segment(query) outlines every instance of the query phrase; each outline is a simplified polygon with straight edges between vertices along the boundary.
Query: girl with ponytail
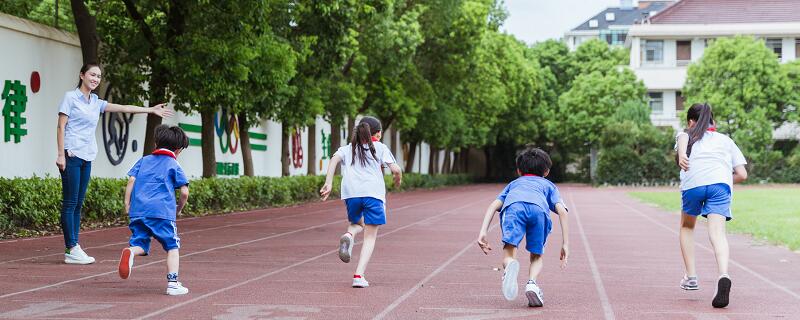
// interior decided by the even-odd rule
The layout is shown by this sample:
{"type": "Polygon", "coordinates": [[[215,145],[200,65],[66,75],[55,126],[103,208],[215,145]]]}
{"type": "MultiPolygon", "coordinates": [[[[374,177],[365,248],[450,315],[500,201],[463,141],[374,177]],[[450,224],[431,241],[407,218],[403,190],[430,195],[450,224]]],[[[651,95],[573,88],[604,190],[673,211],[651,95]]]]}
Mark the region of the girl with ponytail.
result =
{"type": "Polygon", "coordinates": [[[729,249],[726,234],[725,222],[732,219],[731,209],[732,185],[747,179],[747,172],[745,168],[746,160],[735,142],[726,135],[716,132],[716,127],[711,106],[705,104],[693,104],[687,113],[687,130],[678,134],[676,138],[676,145],[678,165],[681,170],[680,174],[682,198],[682,209],[680,235],[680,244],[686,273],[681,282],[681,288],[688,290],[699,290],[695,266],[693,234],[698,215],[708,218],[708,232],[714,251],[720,275],[717,282],[716,293],[711,305],[716,308],[725,308],[728,304],[732,282],[728,273],[729,249]]]}
{"type": "Polygon", "coordinates": [[[334,173],[338,164],[342,162],[342,169],[341,198],[345,201],[349,224],[345,233],[340,237],[339,248],[339,257],[344,263],[349,263],[355,238],[359,232],[364,231],[363,245],[361,249],[361,255],[353,279],[352,287],[363,288],[370,286],[363,276],[374,248],[377,237],[378,227],[386,223],[385,200],[386,189],[383,168],[388,166],[394,177],[394,183],[396,187],[400,186],[402,174],[400,168],[388,147],[380,142],[382,134],[382,127],[380,122],[376,117],[364,116],[353,130],[352,138],[349,144],[338,149],[329,162],[325,184],[320,191],[323,202],[327,199],[331,192],[334,173]]]}

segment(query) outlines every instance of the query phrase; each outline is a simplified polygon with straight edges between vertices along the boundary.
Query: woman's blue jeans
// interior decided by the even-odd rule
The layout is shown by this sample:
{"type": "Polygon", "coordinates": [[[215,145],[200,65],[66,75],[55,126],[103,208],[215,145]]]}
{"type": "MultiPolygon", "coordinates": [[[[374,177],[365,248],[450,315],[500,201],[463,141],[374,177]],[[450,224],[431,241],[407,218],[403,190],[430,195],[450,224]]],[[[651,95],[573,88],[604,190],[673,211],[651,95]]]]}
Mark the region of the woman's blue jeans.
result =
{"type": "Polygon", "coordinates": [[[67,156],[65,170],[61,171],[62,185],[62,198],[61,225],[65,242],[65,248],[70,249],[78,244],[81,221],[81,210],[90,178],[91,168],[91,161],[86,161],[77,157],[73,157],[67,156]]]}

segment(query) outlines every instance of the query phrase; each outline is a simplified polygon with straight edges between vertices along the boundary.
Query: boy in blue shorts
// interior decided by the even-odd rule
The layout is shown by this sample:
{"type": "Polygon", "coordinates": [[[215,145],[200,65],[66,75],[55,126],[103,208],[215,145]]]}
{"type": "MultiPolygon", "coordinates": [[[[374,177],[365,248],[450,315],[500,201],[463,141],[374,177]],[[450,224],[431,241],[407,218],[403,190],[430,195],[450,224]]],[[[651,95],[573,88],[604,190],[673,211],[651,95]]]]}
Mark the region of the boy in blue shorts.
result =
{"type": "Polygon", "coordinates": [[[177,233],[176,216],[180,215],[189,197],[188,180],[176,159],[183,149],[188,148],[189,140],[183,130],[176,126],[159,125],[155,130],[155,139],[157,150],[139,160],[128,172],[129,178],[125,195],[125,206],[130,218],[129,227],[132,233],[128,248],[123,249],[119,263],[119,274],[122,279],[128,279],[132,271],[134,256],[144,256],[149,254],[151,237],[156,239],[167,253],[167,295],[186,295],[188,291],[178,280],[180,239],[177,233]],[[180,189],[180,197],[176,206],[175,189],[180,189]]]}
{"type": "Polygon", "coordinates": [[[553,164],[548,154],[539,148],[523,151],[516,159],[517,172],[520,177],[510,183],[490,205],[486,212],[477,242],[486,255],[491,249],[487,240],[488,230],[496,211],[500,211],[500,216],[504,254],[503,263],[505,271],[502,283],[503,296],[510,301],[516,298],[518,291],[517,277],[519,270],[519,263],[515,258],[517,247],[525,236],[526,248],[530,253],[530,261],[529,280],[526,285],[526,295],[530,307],[543,307],[543,293],[537,284],[536,279],[543,266],[542,255],[546,240],[552,226],[549,214],[552,211],[558,214],[562,233],[561,268],[565,268],[569,254],[568,211],[562,201],[558,190],[554,184],[545,178],[553,164]]]}

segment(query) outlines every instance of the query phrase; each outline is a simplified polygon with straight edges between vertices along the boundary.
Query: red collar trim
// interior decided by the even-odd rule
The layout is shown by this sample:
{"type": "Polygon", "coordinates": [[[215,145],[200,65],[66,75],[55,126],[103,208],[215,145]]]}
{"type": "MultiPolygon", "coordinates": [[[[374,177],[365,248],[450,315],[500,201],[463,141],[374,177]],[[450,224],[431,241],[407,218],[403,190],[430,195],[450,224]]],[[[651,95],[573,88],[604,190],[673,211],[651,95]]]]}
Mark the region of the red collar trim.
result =
{"type": "Polygon", "coordinates": [[[378,142],[380,141],[377,137],[373,136],[372,135],[371,140],[374,142],[378,142]]]}
{"type": "Polygon", "coordinates": [[[164,155],[172,157],[174,159],[176,159],[176,155],[171,150],[165,149],[161,148],[163,149],[158,149],[153,152],[152,155],[164,155]]]}
{"type": "Polygon", "coordinates": [[[715,132],[717,131],[716,127],[710,127],[706,130],[710,132],[715,132]]]}
{"type": "Polygon", "coordinates": [[[523,176],[527,176],[540,177],[540,176],[533,174],[523,174],[523,176]]]}

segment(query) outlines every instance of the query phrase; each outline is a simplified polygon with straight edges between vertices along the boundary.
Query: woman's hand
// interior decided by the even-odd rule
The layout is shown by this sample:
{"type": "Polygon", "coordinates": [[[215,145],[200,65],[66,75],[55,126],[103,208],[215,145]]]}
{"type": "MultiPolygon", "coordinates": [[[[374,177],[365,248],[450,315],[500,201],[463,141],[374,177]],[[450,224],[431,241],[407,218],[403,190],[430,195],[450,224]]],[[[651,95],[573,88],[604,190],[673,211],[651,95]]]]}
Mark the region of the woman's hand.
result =
{"type": "Polygon", "coordinates": [[[154,114],[162,118],[172,117],[175,113],[173,110],[167,109],[165,108],[166,104],[167,103],[163,103],[152,107],[151,109],[153,114],[154,114]]]}
{"type": "Polygon", "coordinates": [[[65,155],[58,155],[56,161],[56,165],[60,171],[64,171],[65,170],[66,162],[65,155]]]}

